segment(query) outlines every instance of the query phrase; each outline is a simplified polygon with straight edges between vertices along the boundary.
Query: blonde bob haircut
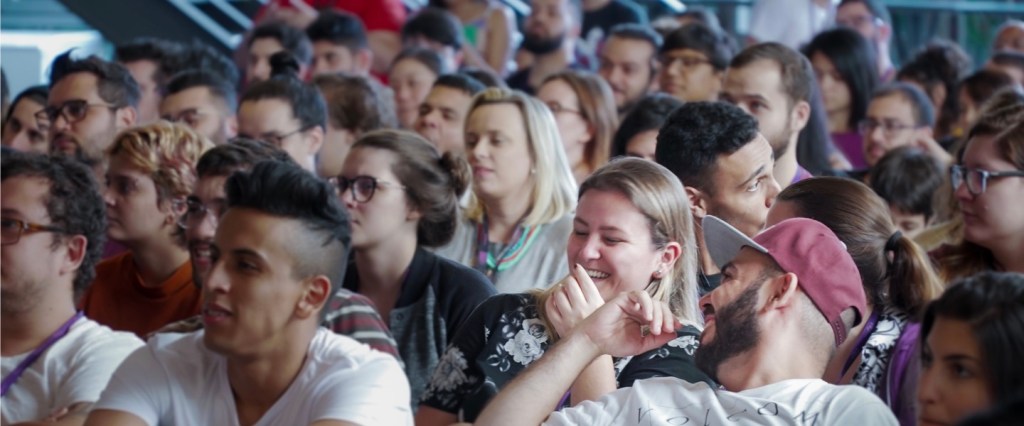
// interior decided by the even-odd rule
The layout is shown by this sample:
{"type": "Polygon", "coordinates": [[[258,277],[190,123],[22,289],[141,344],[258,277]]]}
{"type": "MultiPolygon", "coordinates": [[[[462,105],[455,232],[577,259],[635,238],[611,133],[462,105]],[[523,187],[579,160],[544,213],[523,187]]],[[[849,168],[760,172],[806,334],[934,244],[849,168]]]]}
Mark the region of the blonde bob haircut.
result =
{"type": "MultiPolygon", "coordinates": [[[[501,88],[488,88],[474,97],[467,114],[467,118],[478,108],[488,105],[509,104],[516,106],[521,113],[526,130],[528,147],[533,166],[530,182],[531,187],[531,205],[526,215],[522,220],[522,225],[531,226],[553,222],[573,211],[575,207],[576,182],[566,156],[554,118],[548,107],[540,101],[520,91],[501,88]]],[[[471,193],[466,211],[466,218],[481,223],[485,210],[484,205],[475,194],[471,193]]]]}

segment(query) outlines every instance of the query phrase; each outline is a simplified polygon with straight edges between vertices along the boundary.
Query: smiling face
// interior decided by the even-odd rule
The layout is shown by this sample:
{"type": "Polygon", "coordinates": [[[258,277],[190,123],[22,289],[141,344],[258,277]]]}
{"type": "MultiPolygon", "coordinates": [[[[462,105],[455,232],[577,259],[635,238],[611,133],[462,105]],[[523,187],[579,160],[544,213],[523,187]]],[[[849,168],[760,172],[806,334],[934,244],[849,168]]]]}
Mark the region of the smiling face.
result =
{"type": "Polygon", "coordinates": [[[580,198],[574,221],[573,230],[567,245],[567,257],[570,267],[575,263],[583,266],[596,285],[603,299],[608,300],[623,292],[645,289],[650,282],[669,270],[678,256],[663,248],[657,248],[652,240],[650,220],[630,202],[628,198],[618,191],[592,189],[585,192],[580,198]]]}
{"type": "Polygon", "coordinates": [[[467,120],[466,129],[466,142],[468,159],[473,171],[473,189],[475,194],[485,201],[504,199],[514,197],[528,202],[528,197],[534,185],[531,178],[531,170],[533,163],[523,116],[518,107],[510,103],[499,103],[480,106],[471,112],[467,120]]]}
{"type": "Polygon", "coordinates": [[[954,424],[968,415],[987,409],[992,405],[993,399],[988,371],[977,340],[970,325],[964,321],[938,316],[935,321],[930,333],[924,339],[922,351],[922,367],[918,388],[918,401],[920,405],[920,425],[925,426],[954,424]]]}
{"type": "MultiPolygon", "coordinates": [[[[1024,196],[1024,177],[989,177],[985,192],[979,195],[972,195],[964,183],[954,191],[963,216],[965,239],[983,247],[991,247],[995,244],[1007,247],[1020,247],[1020,243],[1024,241],[1024,217],[1015,206],[1024,196]]],[[[971,139],[965,148],[962,164],[969,169],[981,169],[993,172],[1019,170],[1014,164],[1004,158],[997,145],[994,137],[980,136],[971,139]]]]}
{"type": "Polygon", "coordinates": [[[228,176],[206,176],[199,179],[193,192],[188,198],[191,204],[200,204],[207,209],[203,212],[195,210],[190,206],[186,217],[185,237],[193,269],[193,280],[196,285],[202,286],[203,278],[209,273],[212,264],[210,251],[219,220],[226,207],[226,194],[224,186],[228,176]]]}

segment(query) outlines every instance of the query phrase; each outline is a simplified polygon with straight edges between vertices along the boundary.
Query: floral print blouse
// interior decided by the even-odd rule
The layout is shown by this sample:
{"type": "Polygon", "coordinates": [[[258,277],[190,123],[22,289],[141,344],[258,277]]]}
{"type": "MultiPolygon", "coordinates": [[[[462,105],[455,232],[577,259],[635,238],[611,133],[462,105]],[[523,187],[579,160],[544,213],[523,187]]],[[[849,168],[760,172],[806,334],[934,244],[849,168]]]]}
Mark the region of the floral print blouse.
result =
{"type": "MultiPolygon", "coordinates": [[[[473,422],[489,400],[527,366],[540,358],[552,343],[553,331],[549,331],[539,316],[536,298],[530,294],[505,294],[489,298],[474,311],[459,330],[441,358],[421,398],[421,404],[458,415],[461,421],[473,422]]],[[[670,376],[693,382],[704,381],[713,385],[711,379],[696,367],[693,356],[699,344],[699,330],[691,326],[686,326],[677,332],[678,337],[661,347],[640,355],[615,359],[615,371],[618,387],[629,387],[636,380],[654,377],[670,376]]]]}

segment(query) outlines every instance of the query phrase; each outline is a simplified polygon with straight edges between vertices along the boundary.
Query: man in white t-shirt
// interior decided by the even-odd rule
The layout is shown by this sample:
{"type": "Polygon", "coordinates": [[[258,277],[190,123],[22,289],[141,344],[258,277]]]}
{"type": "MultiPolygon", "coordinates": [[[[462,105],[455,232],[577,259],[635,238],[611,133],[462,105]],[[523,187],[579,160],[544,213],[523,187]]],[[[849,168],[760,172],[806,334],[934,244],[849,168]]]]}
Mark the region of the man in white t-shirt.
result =
{"type": "MultiPolygon", "coordinates": [[[[855,264],[841,241],[823,224],[803,217],[783,221],[757,235],[753,240],[714,216],[706,216],[702,223],[711,256],[724,272],[721,286],[701,299],[707,325],[695,356],[697,365],[723,385],[724,390],[671,378],[648,379],[547,417],[549,424],[625,425],[642,424],[714,424],[823,425],[846,424],[894,425],[898,423],[888,407],[870,392],[856,386],[833,386],[820,379],[833,352],[865,312],[865,296],[855,264]]],[[[647,293],[640,291],[623,294],[602,306],[498,395],[477,420],[478,424],[538,424],[546,418],[583,368],[599,355],[627,356],[640,353],[670,341],[678,324],[667,305],[653,302],[647,293]]]]}
{"type": "Polygon", "coordinates": [[[92,404],[97,400],[114,370],[122,360],[143,343],[131,333],[115,332],[84,317],[75,310],[74,293],[93,281],[95,265],[101,256],[106,225],[104,204],[90,169],[69,158],[4,151],[0,168],[2,172],[1,206],[2,256],[0,275],[0,365],[3,376],[0,425],[49,421],[64,425],[81,425],[92,404]]]}
{"type": "Polygon", "coordinates": [[[203,330],[185,335],[159,335],[126,359],[115,373],[88,420],[88,425],[412,425],[408,383],[396,359],[319,327],[324,307],[344,278],[347,256],[350,244],[349,218],[331,185],[295,165],[276,160],[258,163],[250,172],[237,172],[226,181],[227,205],[210,248],[212,265],[204,280],[203,330]]]}

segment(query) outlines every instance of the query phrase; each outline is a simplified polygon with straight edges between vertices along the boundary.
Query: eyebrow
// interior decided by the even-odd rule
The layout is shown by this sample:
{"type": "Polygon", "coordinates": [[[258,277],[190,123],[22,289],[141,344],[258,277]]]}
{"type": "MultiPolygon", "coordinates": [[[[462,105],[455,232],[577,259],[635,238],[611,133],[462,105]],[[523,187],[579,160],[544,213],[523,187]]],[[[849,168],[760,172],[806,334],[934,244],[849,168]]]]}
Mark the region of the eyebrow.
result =
{"type": "Polygon", "coordinates": [[[762,165],[756,170],[747,177],[744,181],[740,183],[737,187],[742,187],[746,185],[746,184],[764,173],[766,166],[762,165]]]}

